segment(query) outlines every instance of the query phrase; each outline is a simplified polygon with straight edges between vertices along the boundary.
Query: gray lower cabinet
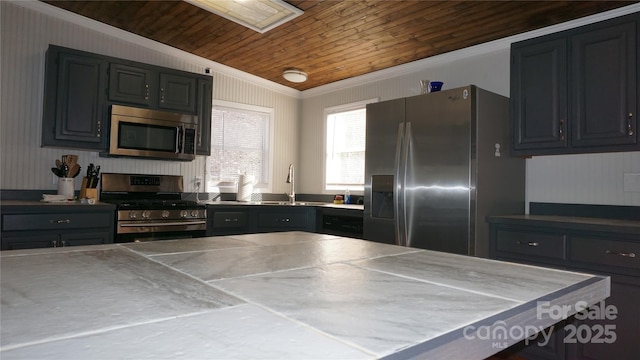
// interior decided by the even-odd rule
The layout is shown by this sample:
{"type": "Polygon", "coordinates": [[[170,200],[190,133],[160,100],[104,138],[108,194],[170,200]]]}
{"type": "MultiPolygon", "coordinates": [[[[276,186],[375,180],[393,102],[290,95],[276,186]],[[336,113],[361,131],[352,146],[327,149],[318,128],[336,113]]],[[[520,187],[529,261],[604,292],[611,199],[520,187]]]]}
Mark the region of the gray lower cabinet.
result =
{"type": "Polygon", "coordinates": [[[507,224],[500,220],[490,218],[490,258],[589,273],[611,276],[611,296],[602,304],[594,306],[592,310],[604,310],[608,307],[615,307],[617,313],[614,317],[577,319],[573,317],[555,326],[551,342],[543,346],[520,343],[506,351],[516,353],[528,359],[591,359],[596,360],[615,359],[619,360],[636,359],[640,351],[640,342],[637,337],[640,332],[640,243],[640,230],[617,232],[611,229],[603,230],[593,226],[584,229],[569,225],[564,228],[556,222],[549,226],[539,225],[531,225],[529,221],[523,220],[519,223],[511,222],[507,224]]]}
{"type": "Polygon", "coordinates": [[[232,206],[228,207],[216,206],[209,206],[207,209],[207,218],[208,223],[206,232],[208,236],[223,235],[244,234],[251,233],[253,228],[251,220],[251,208],[247,206],[232,206]]]}
{"type": "Polygon", "coordinates": [[[263,207],[256,207],[257,227],[256,232],[296,231],[304,231],[315,232],[316,228],[315,223],[315,208],[303,206],[265,206],[263,207]]]}
{"type": "Polygon", "coordinates": [[[231,206],[209,205],[207,215],[208,219],[207,232],[207,236],[258,233],[267,232],[290,231],[301,231],[316,232],[316,208],[309,206],[245,205],[237,205],[231,206]]]}
{"type": "Polygon", "coordinates": [[[90,209],[86,206],[70,210],[62,210],[58,207],[34,207],[27,212],[7,212],[3,207],[2,220],[2,229],[1,250],[7,250],[88,245],[113,243],[114,209],[90,209]]]}

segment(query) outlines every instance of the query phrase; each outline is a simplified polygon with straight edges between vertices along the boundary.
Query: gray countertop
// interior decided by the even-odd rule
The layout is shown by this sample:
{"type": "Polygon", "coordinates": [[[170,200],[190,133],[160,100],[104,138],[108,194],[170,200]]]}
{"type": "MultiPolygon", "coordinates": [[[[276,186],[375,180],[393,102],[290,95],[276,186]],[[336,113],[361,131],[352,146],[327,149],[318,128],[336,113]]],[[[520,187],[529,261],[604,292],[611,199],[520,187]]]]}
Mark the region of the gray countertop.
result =
{"type": "Polygon", "coordinates": [[[548,326],[560,320],[537,315],[538,300],[573,307],[579,300],[593,304],[609,296],[609,278],[376,243],[328,235],[298,232],[287,232],[66,248],[5,251],[1,253],[1,359],[116,359],[179,359],[244,359],[248,358],[287,359],[337,359],[406,358],[419,355],[429,358],[482,359],[523,338],[516,336],[501,340],[481,338],[481,330],[501,325],[513,330],[548,326]]]}
{"type": "Polygon", "coordinates": [[[570,229],[590,231],[608,231],[620,233],[636,234],[640,234],[640,221],[631,220],[585,217],[571,216],[543,215],[530,215],[518,215],[488,216],[487,221],[491,223],[502,224],[531,225],[562,229],[570,229]]]}

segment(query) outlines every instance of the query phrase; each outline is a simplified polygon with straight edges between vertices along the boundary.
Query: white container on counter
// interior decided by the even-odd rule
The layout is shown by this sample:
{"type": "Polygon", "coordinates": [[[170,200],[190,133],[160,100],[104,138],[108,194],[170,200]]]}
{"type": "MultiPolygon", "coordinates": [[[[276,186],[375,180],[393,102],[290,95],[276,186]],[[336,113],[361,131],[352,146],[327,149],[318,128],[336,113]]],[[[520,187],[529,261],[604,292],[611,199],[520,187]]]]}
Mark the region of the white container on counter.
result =
{"type": "Polygon", "coordinates": [[[62,177],[58,179],[57,195],[62,195],[72,197],[74,196],[75,183],[74,178],[66,178],[62,177]]]}

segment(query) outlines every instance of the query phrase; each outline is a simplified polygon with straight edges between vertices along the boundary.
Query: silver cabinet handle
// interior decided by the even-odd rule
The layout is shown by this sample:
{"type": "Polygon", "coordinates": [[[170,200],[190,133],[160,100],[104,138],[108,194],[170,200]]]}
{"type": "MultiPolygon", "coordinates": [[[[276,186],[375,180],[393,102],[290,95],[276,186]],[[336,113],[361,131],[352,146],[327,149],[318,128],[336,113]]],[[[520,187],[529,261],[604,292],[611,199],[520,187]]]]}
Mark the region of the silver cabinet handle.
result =
{"type": "Polygon", "coordinates": [[[66,224],[64,223],[69,224],[70,222],[70,220],[69,219],[66,219],[62,220],[50,220],[50,223],[55,224],[66,224]]]}
{"type": "Polygon", "coordinates": [[[564,120],[560,120],[560,124],[559,131],[560,140],[565,140],[564,129],[564,120]]]}
{"type": "Polygon", "coordinates": [[[633,136],[634,132],[633,133],[632,123],[633,113],[629,113],[628,115],[628,119],[627,128],[628,136],[633,136]]]}
{"type": "Polygon", "coordinates": [[[526,245],[531,247],[535,247],[539,246],[539,243],[537,242],[525,242],[517,241],[516,243],[519,245],[526,245]]]}
{"type": "Polygon", "coordinates": [[[145,100],[148,100],[149,98],[149,84],[145,84],[145,100]]]}
{"type": "Polygon", "coordinates": [[[224,221],[227,222],[238,222],[238,219],[236,218],[225,218],[224,221]]]}
{"type": "Polygon", "coordinates": [[[636,256],[636,254],[632,252],[619,252],[607,250],[604,252],[608,255],[614,255],[631,258],[635,258],[636,256]]]}

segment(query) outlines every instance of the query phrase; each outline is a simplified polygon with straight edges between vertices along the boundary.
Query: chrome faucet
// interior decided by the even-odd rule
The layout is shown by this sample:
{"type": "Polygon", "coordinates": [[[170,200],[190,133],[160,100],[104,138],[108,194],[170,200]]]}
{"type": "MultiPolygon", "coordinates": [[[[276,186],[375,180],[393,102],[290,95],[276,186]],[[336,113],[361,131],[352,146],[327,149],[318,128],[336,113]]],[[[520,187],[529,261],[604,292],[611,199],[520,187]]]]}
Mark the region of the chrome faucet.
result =
{"type": "Polygon", "coordinates": [[[295,203],[295,187],[294,172],[294,168],[293,164],[290,164],[287,177],[286,182],[287,183],[291,184],[290,191],[290,193],[288,193],[289,200],[291,203],[295,203]]]}

